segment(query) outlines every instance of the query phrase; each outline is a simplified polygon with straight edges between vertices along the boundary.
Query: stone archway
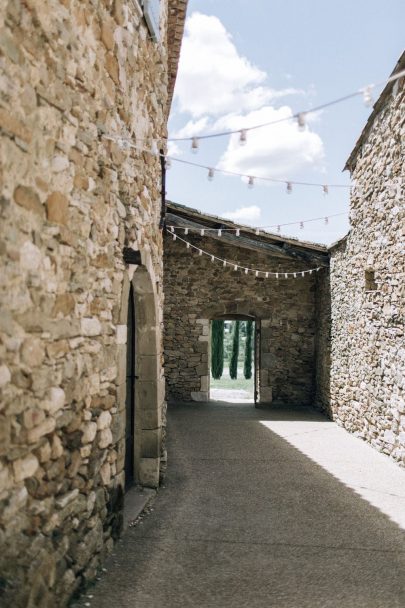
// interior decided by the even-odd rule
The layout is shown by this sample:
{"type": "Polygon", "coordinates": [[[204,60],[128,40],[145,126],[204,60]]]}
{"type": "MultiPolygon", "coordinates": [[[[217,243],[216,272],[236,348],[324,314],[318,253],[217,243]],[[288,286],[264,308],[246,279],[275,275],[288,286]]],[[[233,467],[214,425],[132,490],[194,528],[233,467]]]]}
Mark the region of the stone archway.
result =
{"type": "MultiPolygon", "coordinates": [[[[126,387],[128,348],[127,340],[128,334],[127,320],[129,296],[131,291],[133,298],[135,322],[134,375],[134,399],[136,414],[132,421],[134,425],[133,434],[133,474],[135,482],[145,486],[157,487],[159,483],[162,428],[162,413],[164,398],[164,382],[161,376],[161,356],[159,318],[157,303],[156,285],[147,256],[143,265],[130,265],[125,274],[122,295],[122,302],[118,340],[121,344],[119,384],[119,407],[124,435],[128,436],[126,426],[131,418],[126,415],[127,392],[126,387]]],[[[122,458],[123,464],[126,455],[122,458]]]]}

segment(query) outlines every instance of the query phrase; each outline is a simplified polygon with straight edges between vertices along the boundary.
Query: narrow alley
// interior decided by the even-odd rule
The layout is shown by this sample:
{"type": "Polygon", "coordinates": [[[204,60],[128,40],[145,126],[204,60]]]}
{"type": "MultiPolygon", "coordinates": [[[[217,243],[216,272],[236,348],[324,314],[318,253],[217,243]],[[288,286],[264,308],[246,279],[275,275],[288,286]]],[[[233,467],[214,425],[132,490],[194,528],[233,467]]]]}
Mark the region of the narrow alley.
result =
{"type": "Polygon", "coordinates": [[[255,408],[250,404],[210,403],[174,405],[170,408],[168,420],[170,464],[164,486],[160,489],[150,514],[134,527],[128,528],[106,563],[101,579],[73,606],[105,608],[218,608],[267,607],[288,608],[366,608],[401,607],[405,605],[404,573],[405,561],[405,483],[403,473],[393,462],[310,408],[255,408]]]}

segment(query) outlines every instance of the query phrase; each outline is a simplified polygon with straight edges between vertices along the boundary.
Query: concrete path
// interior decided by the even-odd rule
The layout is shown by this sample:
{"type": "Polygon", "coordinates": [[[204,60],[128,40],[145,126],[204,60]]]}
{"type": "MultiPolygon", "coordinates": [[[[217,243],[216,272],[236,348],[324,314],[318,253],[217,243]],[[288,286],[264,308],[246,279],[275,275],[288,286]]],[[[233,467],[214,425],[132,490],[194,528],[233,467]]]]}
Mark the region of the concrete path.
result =
{"type": "Polygon", "coordinates": [[[103,608],[405,608],[405,472],[382,455],[309,409],[256,409],[250,404],[194,404],[171,407],[169,414],[169,465],[167,478],[153,505],[153,511],[136,526],[128,530],[106,565],[107,572],[77,605],[103,608]]]}

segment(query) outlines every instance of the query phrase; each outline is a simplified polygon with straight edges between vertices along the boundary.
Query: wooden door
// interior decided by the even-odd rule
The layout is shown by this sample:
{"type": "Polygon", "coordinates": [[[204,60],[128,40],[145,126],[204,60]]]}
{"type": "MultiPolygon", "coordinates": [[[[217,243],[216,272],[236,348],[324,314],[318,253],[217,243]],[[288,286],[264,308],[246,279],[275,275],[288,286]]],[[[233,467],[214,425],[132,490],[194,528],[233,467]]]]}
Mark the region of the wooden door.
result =
{"type": "Polygon", "coordinates": [[[135,320],[134,297],[133,289],[131,284],[129,295],[127,325],[127,349],[126,372],[126,415],[125,438],[125,488],[128,489],[135,481],[135,467],[134,463],[135,457],[135,385],[136,378],[135,371],[135,320]]]}

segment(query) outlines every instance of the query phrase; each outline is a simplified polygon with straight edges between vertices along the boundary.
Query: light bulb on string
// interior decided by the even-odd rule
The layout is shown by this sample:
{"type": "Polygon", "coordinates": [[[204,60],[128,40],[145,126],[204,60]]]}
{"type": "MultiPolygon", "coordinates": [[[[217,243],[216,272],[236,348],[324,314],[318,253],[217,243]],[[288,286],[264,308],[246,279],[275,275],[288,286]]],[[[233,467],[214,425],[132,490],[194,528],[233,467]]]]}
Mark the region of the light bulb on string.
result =
{"type": "Polygon", "coordinates": [[[214,262],[215,258],[214,255],[211,255],[211,262],[214,262]]]}
{"type": "Polygon", "coordinates": [[[240,236],[240,229],[236,229],[235,235],[238,236],[240,236]]]}
{"type": "Polygon", "coordinates": [[[187,235],[188,235],[189,231],[189,229],[187,226],[184,230],[184,234],[187,235]]]}
{"type": "Polygon", "coordinates": [[[188,241],[186,244],[186,248],[189,249],[190,248],[190,244],[188,241]]]}
{"type": "Polygon", "coordinates": [[[297,278],[297,274],[295,273],[293,274],[294,278],[297,278]]]}
{"type": "Polygon", "coordinates": [[[205,235],[205,229],[201,229],[200,231],[200,235],[203,236],[205,235]]]}
{"type": "Polygon", "coordinates": [[[259,271],[256,270],[255,272],[255,276],[258,277],[259,275],[259,271]]]}
{"type": "Polygon", "coordinates": [[[289,195],[290,194],[292,193],[292,183],[290,182],[286,182],[286,191],[289,195]]]}
{"type": "Polygon", "coordinates": [[[300,229],[304,229],[304,223],[302,220],[300,223],[300,229]]]}
{"type": "Polygon", "coordinates": [[[201,256],[202,256],[203,252],[200,248],[198,251],[198,255],[201,256]]]}
{"type": "Polygon", "coordinates": [[[238,269],[238,265],[235,264],[234,267],[234,271],[237,271],[238,269]]]}
{"type": "Polygon", "coordinates": [[[265,274],[265,278],[268,278],[269,276],[269,272],[266,272],[265,274]]]}
{"type": "Polygon", "coordinates": [[[254,184],[254,178],[253,176],[249,176],[248,179],[248,186],[249,188],[253,188],[254,184]]]}
{"type": "Polygon", "coordinates": [[[288,277],[288,273],[285,273],[284,276],[287,280],[288,277]]]}
{"type": "Polygon", "coordinates": [[[279,273],[275,273],[277,274],[275,275],[277,280],[279,277],[279,273]]]}
{"type": "Polygon", "coordinates": [[[223,260],[223,267],[226,267],[227,263],[226,260],[223,260]]]}
{"type": "Polygon", "coordinates": [[[373,85],[369,85],[362,90],[363,96],[363,101],[366,107],[371,107],[373,104],[373,100],[372,91],[374,87],[373,85]]]}
{"type": "Polygon", "coordinates": [[[323,193],[325,196],[328,195],[329,191],[329,189],[328,185],[323,185],[323,193]]]}
{"type": "Polygon", "coordinates": [[[222,230],[220,229],[218,229],[218,234],[217,232],[218,237],[221,237],[222,235],[222,230]]]}
{"type": "Polygon", "coordinates": [[[197,137],[192,137],[191,144],[191,149],[193,153],[196,153],[199,147],[199,141],[197,137]]]}
{"type": "Polygon", "coordinates": [[[260,231],[259,228],[256,228],[255,233],[256,235],[260,235],[260,231]]]}
{"type": "Polygon", "coordinates": [[[214,177],[214,169],[212,168],[208,168],[208,179],[209,181],[213,181],[214,177]]]}
{"type": "Polygon", "coordinates": [[[174,226],[170,226],[170,230],[172,234],[174,231],[174,226]]]}
{"type": "Polygon", "coordinates": [[[304,271],[301,273],[302,277],[305,277],[305,272],[304,271]]]}
{"type": "Polygon", "coordinates": [[[247,131],[246,129],[242,129],[240,132],[240,134],[239,141],[240,145],[245,145],[247,140],[247,131]]]}
{"type": "Polygon", "coordinates": [[[172,234],[174,242],[177,238],[177,235],[173,232],[172,234]]]}
{"type": "Polygon", "coordinates": [[[297,121],[298,127],[300,131],[304,131],[305,130],[306,122],[306,113],[304,112],[302,112],[297,115],[297,121]]]}
{"type": "Polygon", "coordinates": [[[245,274],[248,274],[249,270],[248,268],[245,268],[245,274]]]}
{"type": "Polygon", "coordinates": [[[279,234],[281,230],[281,226],[279,224],[277,227],[277,231],[279,234]]]}
{"type": "Polygon", "coordinates": [[[324,221],[325,225],[328,225],[329,223],[329,218],[327,217],[325,217],[324,221]]]}

